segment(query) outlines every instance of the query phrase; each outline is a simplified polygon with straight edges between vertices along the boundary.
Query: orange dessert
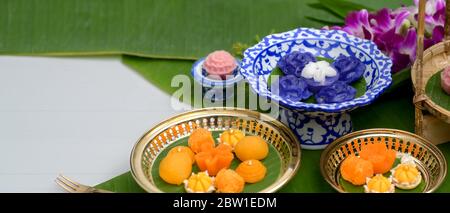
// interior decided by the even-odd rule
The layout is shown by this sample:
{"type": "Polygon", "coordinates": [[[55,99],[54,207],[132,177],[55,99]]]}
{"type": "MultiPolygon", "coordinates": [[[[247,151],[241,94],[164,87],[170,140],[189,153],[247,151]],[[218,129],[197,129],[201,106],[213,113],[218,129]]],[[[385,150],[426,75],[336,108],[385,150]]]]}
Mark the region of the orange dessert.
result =
{"type": "Polygon", "coordinates": [[[211,149],[210,150],[201,152],[196,155],[195,154],[195,158],[197,165],[201,171],[207,171],[210,175],[214,176],[222,169],[230,168],[229,167],[234,157],[234,156],[231,149],[232,148],[227,145],[223,144],[221,144],[215,148],[211,149]]]}
{"type": "Polygon", "coordinates": [[[187,153],[181,152],[175,152],[169,155],[168,155],[160,162],[159,167],[159,175],[166,183],[178,185],[180,184],[191,175],[192,169],[192,162],[190,157],[187,153]]]}
{"type": "Polygon", "coordinates": [[[252,159],[257,160],[261,160],[265,158],[268,154],[269,150],[268,144],[260,137],[258,136],[247,136],[237,143],[234,150],[236,155],[241,161],[252,160],[252,159]]]}
{"type": "Polygon", "coordinates": [[[168,155],[170,155],[174,153],[179,153],[179,152],[188,154],[191,159],[193,165],[194,162],[195,164],[195,155],[189,147],[183,146],[177,146],[173,148],[168,152],[168,155]]]}
{"type": "Polygon", "coordinates": [[[238,130],[230,129],[230,130],[223,132],[220,137],[220,142],[227,145],[231,146],[233,148],[235,147],[237,143],[245,137],[245,135],[242,131],[238,130]]]}
{"type": "Polygon", "coordinates": [[[394,150],[388,149],[387,148],[385,144],[385,143],[378,142],[376,143],[370,143],[362,147],[360,153],[359,151],[359,156],[363,159],[370,161],[372,163],[374,172],[376,174],[383,174],[389,171],[392,167],[395,161],[396,157],[396,153],[394,150]]]}
{"type": "Polygon", "coordinates": [[[351,155],[345,159],[342,163],[340,167],[340,171],[342,176],[344,180],[351,182],[354,185],[364,185],[366,182],[366,178],[371,178],[374,174],[374,172],[373,167],[370,161],[365,160],[354,155],[351,155]]]}
{"type": "Polygon", "coordinates": [[[213,148],[214,148],[215,144],[214,140],[212,136],[211,132],[203,128],[198,128],[193,131],[188,140],[188,144],[191,149],[194,153],[199,153],[203,151],[207,151],[213,148]]]}
{"type": "Polygon", "coordinates": [[[215,179],[215,183],[217,191],[217,192],[226,193],[239,193],[243,191],[245,183],[244,179],[237,173],[234,171],[230,169],[223,169],[218,172],[218,173],[215,179]]]}
{"type": "Polygon", "coordinates": [[[238,164],[240,165],[236,168],[236,172],[248,183],[255,183],[260,181],[265,178],[267,168],[259,161],[257,160],[248,160],[238,164]]]}

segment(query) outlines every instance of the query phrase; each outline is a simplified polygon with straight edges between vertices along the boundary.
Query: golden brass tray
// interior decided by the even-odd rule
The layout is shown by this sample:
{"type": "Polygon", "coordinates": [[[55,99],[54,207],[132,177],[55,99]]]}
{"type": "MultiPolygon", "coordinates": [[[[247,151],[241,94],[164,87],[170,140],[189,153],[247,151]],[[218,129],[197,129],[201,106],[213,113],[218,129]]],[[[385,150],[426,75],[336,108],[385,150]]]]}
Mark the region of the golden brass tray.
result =
{"type": "Polygon", "coordinates": [[[257,112],[244,109],[228,108],[207,108],[183,113],[168,119],[160,123],[151,129],[140,138],[133,148],[131,155],[131,168],[132,174],[137,183],[147,192],[164,192],[156,186],[151,170],[155,160],[162,151],[172,143],[189,136],[194,129],[202,127],[214,131],[226,130],[231,128],[240,130],[244,132],[248,135],[257,135],[262,137],[277,150],[281,160],[281,170],[280,175],[273,184],[258,192],[275,192],[290,180],[295,175],[299,168],[301,155],[300,144],[289,128],[270,116],[257,112]]]}
{"type": "Polygon", "coordinates": [[[423,192],[428,193],[435,191],[442,183],[447,173],[447,164],[443,154],[437,147],[427,140],[417,135],[405,131],[390,129],[369,129],[360,131],[354,132],[338,139],[329,145],[323,152],[320,160],[321,172],[326,181],[335,189],[339,192],[346,192],[339,182],[340,174],[339,168],[342,161],[350,154],[357,154],[360,149],[361,145],[374,142],[382,142],[386,143],[387,147],[401,153],[408,153],[415,157],[418,168],[422,174],[425,185],[423,192]]]}

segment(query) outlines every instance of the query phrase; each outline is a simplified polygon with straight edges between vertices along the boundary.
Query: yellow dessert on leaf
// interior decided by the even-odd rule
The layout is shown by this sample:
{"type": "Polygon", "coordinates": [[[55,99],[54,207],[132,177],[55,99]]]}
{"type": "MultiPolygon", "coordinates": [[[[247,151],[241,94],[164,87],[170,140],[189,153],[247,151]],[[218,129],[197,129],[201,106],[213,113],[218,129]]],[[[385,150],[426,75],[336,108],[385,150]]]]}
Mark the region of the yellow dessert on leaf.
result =
{"type": "Polygon", "coordinates": [[[237,143],[234,150],[236,155],[241,161],[252,160],[261,160],[265,158],[268,154],[269,150],[268,144],[260,137],[258,136],[246,136],[241,140],[237,143]]]}
{"type": "Polygon", "coordinates": [[[159,176],[166,182],[170,184],[179,185],[186,179],[189,177],[192,171],[192,162],[191,158],[188,153],[182,152],[176,152],[167,155],[164,159],[162,159],[159,165],[159,176]]]}
{"type": "Polygon", "coordinates": [[[412,163],[403,163],[398,165],[398,166],[391,170],[392,178],[395,185],[397,187],[401,189],[413,189],[417,187],[420,183],[422,179],[421,173],[419,171],[416,167],[416,165],[412,163]]]}
{"type": "Polygon", "coordinates": [[[214,183],[214,178],[209,176],[208,172],[207,171],[205,172],[200,172],[197,174],[192,173],[192,174],[188,179],[184,181],[185,186],[185,190],[189,193],[209,193],[214,191],[215,190],[214,183]]]}
{"type": "Polygon", "coordinates": [[[230,169],[223,169],[218,172],[218,173],[215,178],[215,184],[217,191],[217,192],[224,193],[239,193],[243,191],[245,183],[244,179],[237,173],[234,171],[230,169]]]}
{"type": "Polygon", "coordinates": [[[255,183],[260,181],[265,178],[267,168],[259,161],[257,160],[247,160],[241,163],[240,163],[238,167],[236,168],[236,172],[248,183],[255,183]]]}
{"type": "Polygon", "coordinates": [[[245,137],[245,135],[242,131],[233,129],[229,129],[231,130],[224,131],[221,135],[220,138],[220,142],[224,144],[228,145],[233,148],[235,147],[237,143],[245,137]]]}
{"type": "Polygon", "coordinates": [[[178,153],[180,152],[185,153],[189,155],[192,161],[193,164],[195,161],[195,155],[192,150],[188,147],[184,146],[177,146],[173,148],[168,152],[168,155],[170,155],[174,153],[178,153]]]}
{"type": "Polygon", "coordinates": [[[393,183],[392,185],[392,180],[389,178],[387,178],[380,174],[378,174],[371,178],[367,178],[366,184],[364,187],[366,193],[393,193],[395,192],[395,188],[393,183]]]}

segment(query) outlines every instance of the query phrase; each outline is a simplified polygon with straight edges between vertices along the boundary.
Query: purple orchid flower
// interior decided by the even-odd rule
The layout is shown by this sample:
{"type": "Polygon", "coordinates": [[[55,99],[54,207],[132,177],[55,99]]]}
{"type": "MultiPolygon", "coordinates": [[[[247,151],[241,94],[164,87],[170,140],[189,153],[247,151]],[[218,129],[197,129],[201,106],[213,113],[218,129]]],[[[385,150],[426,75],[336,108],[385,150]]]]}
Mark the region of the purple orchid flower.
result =
{"type": "MultiPolygon", "coordinates": [[[[373,41],[379,48],[382,51],[392,59],[394,65],[392,69],[393,73],[397,72],[411,66],[415,59],[416,51],[417,29],[418,0],[414,0],[416,6],[405,7],[401,7],[395,10],[384,8],[374,13],[370,13],[366,10],[355,11],[348,14],[345,20],[345,25],[341,27],[327,27],[324,29],[329,29],[342,30],[355,36],[373,41]]],[[[437,43],[442,41],[444,32],[445,14],[445,0],[428,0],[426,4],[426,37],[424,40],[424,47],[427,48],[437,43]]]]}
{"type": "Polygon", "coordinates": [[[395,29],[398,34],[401,29],[401,27],[405,22],[410,15],[410,11],[406,10],[399,10],[394,12],[390,9],[386,8],[384,8],[374,14],[369,14],[369,20],[371,24],[372,29],[373,29],[375,34],[382,34],[387,31],[385,30],[395,29]]]}
{"type": "Polygon", "coordinates": [[[369,17],[369,14],[367,10],[363,9],[363,10],[352,12],[346,17],[345,21],[346,25],[342,28],[342,30],[348,33],[356,36],[362,38],[368,39],[372,39],[373,36],[372,31],[373,31],[370,25],[368,17],[369,17]]]}
{"type": "MultiPolygon", "coordinates": [[[[434,28],[433,26],[443,26],[445,22],[445,9],[446,1],[444,0],[429,0],[426,2],[425,11],[425,23],[431,25],[432,27],[427,29],[430,31],[434,28]]],[[[414,0],[414,2],[415,6],[413,7],[416,14],[418,13],[418,10],[419,0],[414,0]]]]}

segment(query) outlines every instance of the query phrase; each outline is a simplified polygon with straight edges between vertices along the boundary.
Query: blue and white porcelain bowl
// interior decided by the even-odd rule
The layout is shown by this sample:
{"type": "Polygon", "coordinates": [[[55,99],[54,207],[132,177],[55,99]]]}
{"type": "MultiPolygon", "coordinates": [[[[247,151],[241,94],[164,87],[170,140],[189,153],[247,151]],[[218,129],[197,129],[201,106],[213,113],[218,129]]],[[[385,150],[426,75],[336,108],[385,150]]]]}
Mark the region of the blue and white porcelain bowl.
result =
{"type": "Polygon", "coordinates": [[[352,131],[352,124],[348,112],[359,107],[370,104],[389,87],[392,81],[391,74],[392,61],[380,51],[373,42],[352,36],[342,31],[332,30],[322,30],[306,28],[299,28],[291,31],[267,36],[259,43],[245,51],[240,68],[241,75],[247,80],[253,91],[260,95],[278,103],[281,107],[279,119],[291,128],[301,142],[302,148],[309,149],[322,149],[336,139],[352,131]],[[268,80],[271,73],[276,67],[279,60],[285,55],[294,51],[309,52],[318,57],[336,59],[340,54],[357,57],[367,66],[363,76],[366,82],[366,90],[365,94],[352,100],[341,103],[323,104],[296,102],[285,99],[270,91],[268,80]]]}
{"type": "Polygon", "coordinates": [[[209,78],[206,72],[203,68],[203,64],[206,58],[202,58],[197,61],[193,65],[191,70],[191,74],[195,82],[202,87],[202,93],[203,97],[213,102],[220,101],[224,101],[229,99],[234,96],[234,86],[240,82],[243,78],[239,71],[240,60],[236,59],[238,66],[234,72],[233,70],[233,76],[225,80],[221,80],[209,78]]]}

